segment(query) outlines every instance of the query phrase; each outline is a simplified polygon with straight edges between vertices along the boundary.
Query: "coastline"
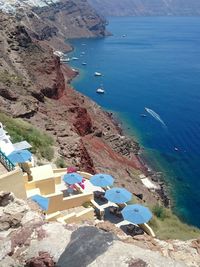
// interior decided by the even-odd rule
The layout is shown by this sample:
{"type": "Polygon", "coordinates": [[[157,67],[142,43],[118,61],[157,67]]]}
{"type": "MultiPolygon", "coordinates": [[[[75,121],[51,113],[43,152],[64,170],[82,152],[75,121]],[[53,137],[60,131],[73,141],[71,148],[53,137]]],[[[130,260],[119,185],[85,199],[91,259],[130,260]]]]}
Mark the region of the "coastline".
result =
{"type": "MultiPolygon", "coordinates": [[[[148,205],[151,209],[161,202],[164,190],[159,179],[156,178],[156,185],[161,185],[160,191],[156,193],[154,188],[150,188],[152,185],[143,173],[135,170],[142,170],[144,174],[149,174],[150,179],[155,179],[149,163],[143,157],[142,149],[135,140],[141,140],[141,145],[143,140],[139,138],[139,135],[132,135],[131,141],[121,123],[124,120],[115,118],[113,114],[108,114],[93,101],[77,91],[73,90],[70,85],[71,80],[79,73],[73,71],[68,67],[61,63],[58,57],[54,56],[51,49],[42,44],[43,49],[39,49],[39,57],[35,50],[22,49],[18,46],[20,56],[23,60],[24,68],[35,78],[37,82],[34,81],[34,87],[29,88],[29,91],[21,86],[19,92],[14,83],[12,87],[15,95],[9,94],[10,88],[7,89],[7,96],[4,96],[5,110],[7,107],[9,116],[13,116],[12,111],[16,117],[21,117],[51,136],[54,141],[54,157],[51,162],[57,164],[58,168],[61,163],[66,166],[76,166],[81,170],[86,171],[92,174],[100,172],[110,173],[115,178],[115,186],[125,187],[134,195],[133,200],[144,205],[148,205]],[[8,95],[14,101],[5,100],[8,95]],[[114,139],[118,139],[114,143],[115,149],[112,145],[114,139]],[[22,91],[23,99],[18,93],[22,91]],[[41,90],[43,87],[49,90],[41,90]],[[130,151],[133,147],[134,151],[130,151]]],[[[168,225],[168,218],[164,223],[168,225]]],[[[175,232],[172,226],[171,231],[175,232]]],[[[29,44],[33,46],[34,42],[29,44]]]]}
{"type": "MultiPolygon", "coordinates": [[[[153,169],[151,167],[145,160],[141,152],[141,147],[135,136],[132,136],[127,133],[123,127],[123,121],[116,113],[111,111],[111,112],[106,110],[101,107],[100,107],[102,110],[106,115],[111,122],[113,124],[114,124],[117,130],[118,134],[132,140],[137,146],[137,152],[132,155],[132,159],[139,170],[142,173],[140,178],[139,179],[143,182],[144,179],[145,181],[142,185],[147,188],[152,193],[156,193],[158,197],[159,201],[158,202],[162,201],[161,202],[165,207],[170,208],[171,199],[168,193],[167,187],[163,179],[160,179],[160,173],[153,169]],[[152,185],[151,187],[147,185],[152,185]]],[[[75,75],[69,80],[69,85],[71,85],[72,80],[75,78],[79,75],[79,71],[77,71],[75,75]]],[[[63,65],[68,65],[72,70],[73,68],[69,63],[67,64],[63,63],[63,65]]],[[[72,88],[80,94],[83,94],[79,92],[74,87],[72,88]]],[[[137,197],[141,194],[135,194],[136,198],[137,197]]],[[[93,100],[89,98],[90,101],[94,101],[93,100]]],[[[74,51],[75,48],[72,46],[74,51]]],[[[84,97],[87,97],[84,95],[83,93],[84,97]]]]}
{"type": "Polygon", "coordinates": [[[157,171],[153,168],[151,166],[146,160],[141,150],[141,146],[136,137],[136,136],[131,135],[126,132],[122,125],[123,121],[112,112],[108,112],[108,114],[113,122],[117,127],[119,129],[119,133],[122,135],[128,136],[129,137],[138,143],[139,149],[138,154],[135,155],[136,158],[141,166],[141,170],[147,179],[158,187],[156,191],[159,195],[165,207],[170,208],[171,208],[171,196],[169,195],[168,188],[160,172],[157,171]]]}

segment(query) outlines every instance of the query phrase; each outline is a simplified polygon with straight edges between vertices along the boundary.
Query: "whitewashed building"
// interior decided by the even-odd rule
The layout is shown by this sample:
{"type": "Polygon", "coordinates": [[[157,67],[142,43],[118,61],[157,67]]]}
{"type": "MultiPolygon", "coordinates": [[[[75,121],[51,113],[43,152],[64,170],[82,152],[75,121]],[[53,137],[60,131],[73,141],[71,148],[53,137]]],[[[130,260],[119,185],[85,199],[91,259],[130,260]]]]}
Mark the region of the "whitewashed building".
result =
{"type": "Polygon", "coordinates": [[[10,137],[6,131],[5,131],[1,122],[0,123],[0,149],[6,156],[8,155],[15,150],[14,146],[11,141],[10,138],[10,137]]]}

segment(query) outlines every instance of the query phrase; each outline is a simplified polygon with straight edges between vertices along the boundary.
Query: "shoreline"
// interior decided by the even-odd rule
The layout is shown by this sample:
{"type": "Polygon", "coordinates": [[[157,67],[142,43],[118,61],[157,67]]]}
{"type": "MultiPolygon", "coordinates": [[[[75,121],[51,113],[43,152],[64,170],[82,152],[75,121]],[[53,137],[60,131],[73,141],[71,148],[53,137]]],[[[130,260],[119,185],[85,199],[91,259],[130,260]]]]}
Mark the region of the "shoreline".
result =
{"type": "MultiPolygon", "coordinates": [[[[159,173],[148,164],[147,163],[143,157],[141,152],[141,148],[140,144],[135,136],[131,136],[131,135],[127,133],[123,127],[123,120],[118,116],[117,116],[115,112],[109,111],[100,106],[102,110],[113,124],[116,128],[119,134],[119,135],[124,136],[130,139],[137,144],[138,148],[138,149],[137,153],[134,153],[134,157],[133,162],[137,161],[136,165],[139,166],[139,171],[141,171],[144,176],[143,178],[138,177],[138,179],[140,179],[143,184],[143,186],[147,188],[148,190],[156,193],[159,199],[165,207],[170,208],[171,208],[171,197],[168,192],[167,186],[164,181],[164,179],[160,179],[160,175],[157,174],[159,173]]],[[[77,77],[80,73],[77,69],[76,72],[72,78],[68,81],[70,86],[73,79],[77,77]]],[[[66,64],[73,72],[74,68],[69,64],[71,63],[61,63],[65,66],[66,64]]],[[[73,86],[73,89],[81,94],[77,89],[73,86]]],[[[95,101],[88,97],[88,99],[93,101],[96,103],[95,101]]],[[[73,51],[76,49],[72,46],[73,47],[73,51]]],[[[136,196],[138,196],[137,193],[136,196]]]]}
{"type": "Polygon", "coordinates": [[[119,117],[115,116],[114,118],[113,114],[115,113],[106,111],[102,108],[108,115],[119,130],[120,134],[126,136],[130,138],[138,143],[139,149],[138,154],[135,154],[135,156],[141,166],[141,167],[140,171],[145,175],[144,179],[148,179],[149,181],[157,186],[156,192],[160,197],[165,207],[170,208],[171,208],[171,196],[169,195],[167,186],[165,183],[164,179],[160,179],[160,172],[159,172],[154,169],[148,164],[147,163],[142,155],[141,150],[141,146],[137,139],[136,140],[135,136],[131,136],[127,133],[125,131],[123,128],[122,123],[121,124],[122,120],[119,117]]]}

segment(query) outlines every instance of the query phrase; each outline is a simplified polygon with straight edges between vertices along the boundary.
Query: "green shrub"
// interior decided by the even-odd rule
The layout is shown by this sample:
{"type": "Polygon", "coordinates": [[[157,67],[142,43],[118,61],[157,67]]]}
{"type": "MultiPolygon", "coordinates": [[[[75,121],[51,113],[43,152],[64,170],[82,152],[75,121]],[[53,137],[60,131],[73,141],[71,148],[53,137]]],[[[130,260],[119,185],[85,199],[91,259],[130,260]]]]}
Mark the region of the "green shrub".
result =
{"type": "Polygon", "coordinates": [[[84,203],[83,204],[82,206],[85,208],[87,208],[91,207],[91,203],[89,201],[84,203]]]}
{"type": "Polygon", "coordinates": [[[49,161],[51,161],[53,159],[54,155],[54,149],[51,147],[45,146],[41,148],[40,147],[40,152],[41,156],[49,161]]]}
{"type": "Polygon", "coordinates": [[[57,158],[55,162],[56,166],[59,168],[63,168],[67,167],[67,166],[63,158],[57,158]]]}
{"type": "Polygon", "coordinates": [[[155,232],[159,227],[158,222],[156,218],[154,217],[149,221],[148,225],[149,223],[150,227],[152,227],[154,230],[155,232]]]}
{"type": "Polygon", "coordinates": [[[186,240],[190,239],[197,238],[200,236],[200,229],[197,228],[186,224],[181,221],[180,220],[175,214],[173,214],[171,210],[157,204],[152,208],[151,209],[154,215],[152,219],[149,221],[149,225],[151,226],[155,233],[158,238],[166,240],[167,239],[175,239],[186,240]]]}
{"type": "Polygon", "coordinates": [[[153,207],[152,211],[155,216],[160,219],[163,220],[168,217],[168,215],[166,209],[162,206],[158,204],[157,204],[153,207]]]}
{"type": "Polygon", "coordinates": [[[6,84],[4,85],[11,86],[13,84],[18,86],[22,86],[23,84],[23,77],[18,76],[10,73],[6,70],[2,71],[4,72],[0,72],[0,82],[6,84]]]}
{"type": "Polygon", "coordinates": [[[49,161],[53,159],[54,154],[53,147],[52,147],[54,143],[53,138],[35,127],[34,127],[29,123],[21,119],[14,119],[0,112],[0,122],[5,126],[7,131],[11,137],[12,142],[19,142],[25,140],[30,143],[32,147],[31,151],[38,156],[38,158],[44,157],[45,158],[49,161]]]}

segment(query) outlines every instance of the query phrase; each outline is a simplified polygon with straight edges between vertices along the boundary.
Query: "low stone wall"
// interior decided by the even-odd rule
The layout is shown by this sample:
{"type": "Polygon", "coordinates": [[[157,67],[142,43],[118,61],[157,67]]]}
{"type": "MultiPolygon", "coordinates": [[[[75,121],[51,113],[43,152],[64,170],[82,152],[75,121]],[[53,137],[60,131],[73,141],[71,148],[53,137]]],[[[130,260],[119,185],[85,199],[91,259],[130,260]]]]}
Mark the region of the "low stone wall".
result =
{"type": "Polygon", "coordinates": [[[63,198],[63,194],[62,193],[58,193],[58,194],[47,195],[46,197],[48,197],[49,201],[49,205],[48,209],[46,213],[49,214],[56,212],[80,206],[82,206],[84,203],[89,202],[93,199],[93,194],[90,193],[86,194],[83,193],[78,195],[71,195],[73,196],[63,198]]]}
{"type": "Polygon", "coordinates": [[[27,195],[26,196],[26,191],[25,187],[23,174],[21,169],[20,168],[16,168],[16,169],[0,176],[0,191],[2,191],[13,192],[14,194],[17,198],[26,199],[27,195]]]}
{"type": "Polygon", "coordinates": [[[91,206],[90,208],[88,208],[78,213],[73,212],[62,217],[58,218],[58,221],[65,224],[66,223],[79,223],[86,220],[93,220],[94,218],[94,210],[91,206]]]}
{"type": "Polygon", "coordinates": [[[93,175],[89,173],[85,172],[78,171],[79,174],[84,178],[89,180],[93,175]]]}
{"type": "Polygon", "coordinates": [[[30,190],[38,188],[40,190],[40,194],[43,195],[47,195],[55,193],[55,182],[54,178],[50,178],[48,179],[40,180],[36,181],[26,182],[25,185],[26,190],[30,190]]]}

